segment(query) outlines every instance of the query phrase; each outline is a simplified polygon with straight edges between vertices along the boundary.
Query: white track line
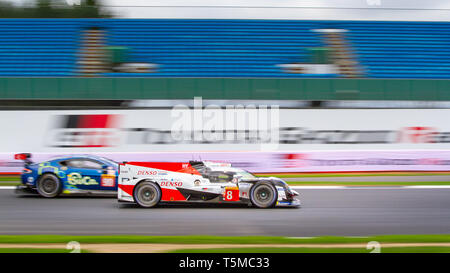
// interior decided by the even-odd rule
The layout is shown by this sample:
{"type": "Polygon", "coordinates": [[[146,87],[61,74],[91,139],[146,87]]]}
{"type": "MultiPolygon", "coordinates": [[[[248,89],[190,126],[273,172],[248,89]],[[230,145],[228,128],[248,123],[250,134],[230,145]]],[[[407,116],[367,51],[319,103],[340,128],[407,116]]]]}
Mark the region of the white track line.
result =
{"type": "Polygon", "coordinates": [[[17,187],[15,186],[0,186],[0,189],[8,189],[6,190],[14,189],[17,187]]]}
{"type": "Polygon", "coordinates": [[[404,186],[404,188],[415,189],[450,189],[450,185],[420,185],[416,185],[414,186],[404,186]]]}
{"type": "Polygon", "coordinates": [[[295,189],[345,189],[348,187],[344,186],[290,186],[290,188],[295,189]]]}

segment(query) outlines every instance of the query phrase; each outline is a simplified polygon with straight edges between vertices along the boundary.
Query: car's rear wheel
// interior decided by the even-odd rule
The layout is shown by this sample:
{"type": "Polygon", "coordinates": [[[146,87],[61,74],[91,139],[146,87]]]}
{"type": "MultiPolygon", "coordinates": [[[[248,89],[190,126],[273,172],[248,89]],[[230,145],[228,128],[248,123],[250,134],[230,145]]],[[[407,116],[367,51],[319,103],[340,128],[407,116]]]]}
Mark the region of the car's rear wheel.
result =
{"type": "Polygon", "coordinates": [[[148,208],[156,206],[159,202],[161,198],[161,191],[159,187],[154,183],[145,181],[138,184],[135,189],[133,194],[134,196],[135,201],[139,206],[143,207],[148,208]]]}
{"type": "Polygon", "coordinates": [[[58,196],[62,191],[62,184],[60,180],[55,175],[51,174],[45,174],[40,177],[40,178],[37,183],[37,190],[40,195],[47,198],[52,198],[58,196]]]}
{"type": "Polygon", "coordinates": [[[272,184],[268,183],[257,183],[251,188],[250,195],[250,199],[253,205],[259,208],[267,208],[274,207],[276,204],[278,198],[278,194],[276,189],[272,184]]]}

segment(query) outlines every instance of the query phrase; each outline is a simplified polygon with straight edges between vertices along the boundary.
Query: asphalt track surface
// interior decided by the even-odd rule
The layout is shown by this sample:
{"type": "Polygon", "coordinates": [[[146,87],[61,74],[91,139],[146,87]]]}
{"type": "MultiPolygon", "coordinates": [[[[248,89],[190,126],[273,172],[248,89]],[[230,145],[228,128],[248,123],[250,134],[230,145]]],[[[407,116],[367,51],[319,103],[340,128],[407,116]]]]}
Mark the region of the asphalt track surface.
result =
{"type": "Polygon", "coordinates": [[[299,190],[303,204],[302,208],[289,208],[257,209],[245,206],[230,205],[226,206],[210,205],[166,205],[151,209],[143,209],[131,204],[118,203],[115,198],[71,197],[62,197],[54,199],[46,199],[36,196],[16,196],[13,190],[0,189],[0,234],[59,234],[86,235],[119,234],[174,235],[205,234],[216,235],[260,235],[305,237],[327,235],[354,236],[363,236],[381,234],[429,234],[450,233],[450,189],[357,188],[359,189],[317,189],[299,190]]]}

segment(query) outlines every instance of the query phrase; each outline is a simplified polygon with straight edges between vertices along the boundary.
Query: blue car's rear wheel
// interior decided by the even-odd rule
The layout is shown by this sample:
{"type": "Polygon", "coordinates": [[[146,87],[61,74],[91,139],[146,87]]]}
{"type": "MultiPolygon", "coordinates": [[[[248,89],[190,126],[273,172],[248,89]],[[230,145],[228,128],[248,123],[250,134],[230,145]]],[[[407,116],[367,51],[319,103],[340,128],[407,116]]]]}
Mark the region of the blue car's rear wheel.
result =
{"type": "Polygon", "coordinates": [[[61,182],[55,175],[51,174],[45,174],[40,177],[40,178],[37,183],[37,190],[40,195],[47,198],[52,198],[58,196],[62,191],[62,184],[61,182]]]}
{"type": "Polygon", "coordinates": [[[146,182],[142,182],[137,185],[134,191],[134,199],[136,203],[142,207],[150,208],[151,207],[156,206],[159,202],[162,196],[160,188],[154,183],[145,181],[146,182]]]}

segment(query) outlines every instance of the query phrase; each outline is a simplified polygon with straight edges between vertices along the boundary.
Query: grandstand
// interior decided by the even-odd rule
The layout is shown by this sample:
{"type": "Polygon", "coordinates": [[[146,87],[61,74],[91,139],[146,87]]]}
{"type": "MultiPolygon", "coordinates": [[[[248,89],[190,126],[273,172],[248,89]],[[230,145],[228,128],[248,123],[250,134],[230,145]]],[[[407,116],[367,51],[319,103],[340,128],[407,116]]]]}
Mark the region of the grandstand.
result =
{"type": "MultiPolygon", "coordinates": [[[[355,64],[361,70],[352,77],[367,78],[428,79],[450,79],[450,22],[378,22],[356,21],[306,21],[284,20],[211,20],[179,19],[0,19],[0,77],[68,77],[85,75],[81,67],[83,42],[86,37],[85,32],[94,28],[102,32],[103,41],[90,41],[102,47],[119,46],[130,48],[129,62],[155,64],[158,69],[143,73],[112,72],[104,69],[98,69],[94,76],[119,77],[179,77],[252,78],[336,78],[348,76],[340,70],[336,73],[287,73],[281,65],[288,64],[311,63],[308,48],[332,48],[332,44],[323,33],[316,31],[325,29],[344,30],[339,45],[349,52],[347,62],[355,64]]],[[[332,62],[337,63],[336,50],[332,50],[335,56],[332,62]]]]}
{"type": "Polygon", "coordinates": [[[39,19],[0,19],[0,76],[65,76],[72,75],[76,65],[79,35],[81,28],[80,21],[62,21],[56,24],[55,20],[39,19]]]}

